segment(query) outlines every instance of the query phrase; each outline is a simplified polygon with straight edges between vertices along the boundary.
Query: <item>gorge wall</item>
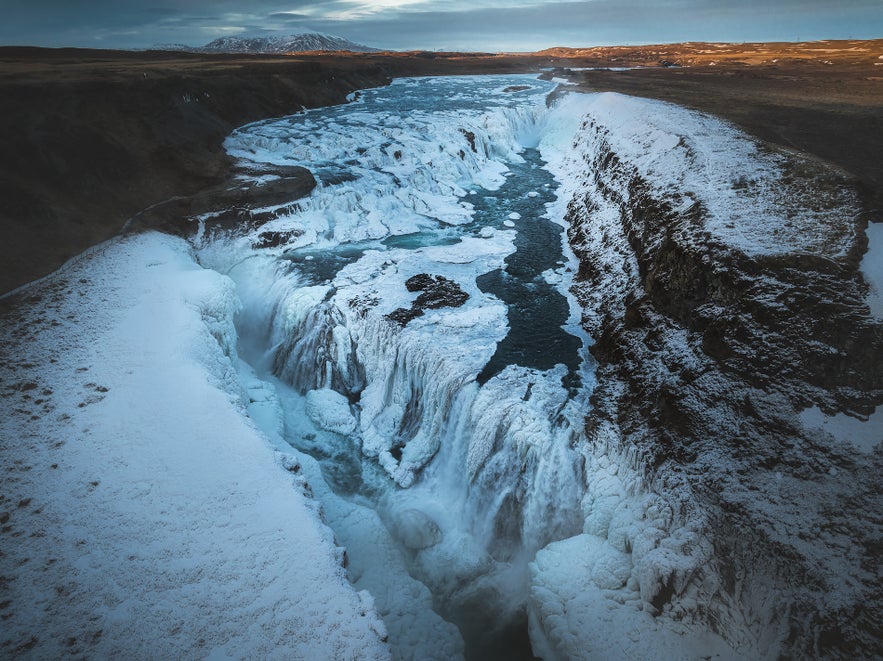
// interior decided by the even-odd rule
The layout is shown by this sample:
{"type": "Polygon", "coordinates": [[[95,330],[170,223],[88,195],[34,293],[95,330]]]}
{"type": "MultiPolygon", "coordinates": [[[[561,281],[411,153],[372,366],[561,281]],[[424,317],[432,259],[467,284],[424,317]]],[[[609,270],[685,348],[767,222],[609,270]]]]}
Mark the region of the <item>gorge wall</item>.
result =
{"type": "MultiPolygon", "coordinates": [[[[859,265],[866,247],[865,218],[851,181],[820,163],[758,144],[715,120],[667,105],[601,94],[550,116],[572,124],[568,148],[542,152],[562,184],[559,209],[580,264],[575,288],[598,366],[584,437],[565,448],[580,453],[587,496],[582,500],[583,533],[545,546],[533,561],[529,617],[533,650],[549,658],[572,656],[605,627],[599,604],[619,600],[618,618],[642,613],[632,630],[650,638],[653,619],[711,629],[746,656],[873,656],[881,651],[880,539],[883,528],[880,447],[861,447],[812,423],[807,412],[867,420],[883,401],[883,326],[869,314],[859,265]]],[[[0,137],[25,158],[17,167],[8,162],[0,179],[9,234],[2,292],[51,270],[75,253],[118,232],[124,220],[153,205],[133,225],[155,227],[218,205],[248,211],[273,198],[311,190],[313,177],[293,167],[273,190],[243,189],[226,180],[231,170],[219,142],[236,124],[299,107],[340,102],[350,90],[386,83],[385,70],[371,66],[334,70],[295,61],[256,71],[218,59],[218,75],[189,76],[185,62],[162,74],[149,67],[76,82],[6,81],[1,111],[13,119],[0,137]]],[[[463,140],[459,162],[476,151],[463,140]]]]}
{"type": "Polygon", "coordinates": [[[862,232],[867,222],[849,179],[804,157],[745,145],[737,135],[725,136],[740,162],[725,164],[731,155],[715,148],[714,133],[697,117],[683,114],[675,128],[665,123],[666,104],[644,101],[644,130],[626,126],[620,118],[637,110],[625,96],[594,102],[572,147],[579,155],[570,170],[579,178],[567,205],[568,236],[581,264],[576,291],[584,307],[583,323],[593,337],[598,379],[587,424],[589,443],[637,452],[650,490],[666,495],[683,521],[700,516],[703,536],[715,547],[707,565],[674,572],[650,601],[661,611],[677,616],[678,602],[699,605],[690,616],[704,619],[736,647],[764,656],[827,657],[872,656],[882,648],[878,626],[883,598],[878,585],[882,500],[878,477],[883,461],[880,451],[837,439],[806,422],[806,411],[816,407],[827,414],[844,413],[865,421],[883,401],[883,324],[870,315],[858,266],[867,243],[862,232]]]}

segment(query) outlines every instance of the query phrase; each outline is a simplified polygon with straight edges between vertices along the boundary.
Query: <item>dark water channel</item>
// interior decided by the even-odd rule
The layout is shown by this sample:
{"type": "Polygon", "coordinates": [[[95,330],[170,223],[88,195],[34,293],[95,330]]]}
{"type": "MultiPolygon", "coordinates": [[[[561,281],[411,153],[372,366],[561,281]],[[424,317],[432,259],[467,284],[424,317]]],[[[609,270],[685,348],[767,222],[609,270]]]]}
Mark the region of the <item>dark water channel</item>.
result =
{"type": "Polygon", "coordinates": [[[515,241],[516,251],[505,259],[505,267],[480,276],[476,282],[482,291],[493,294],[507,304],[510,330],[478,377],[479,383],[484,383],[510,365],[546,370],[563,363],[569,370],[561,385],[573,392],[580,384],[578,373],[581,340],[563,330],[569,315],[569,304],[556,287],[546,282],[542,275],[545,270],[560,268],[565,262],[562,250],[562,227],[544,218],[546,204],[554,200],[555,180],[543,167],[538,151],[529,149],[524,152],[525,163],[510,165],[513,174],[499,190],[479,196],[475,203],[476,223],[497,225],[511,213],[518,213],[521,218],[512,220],[517,233],[515,241]]]}

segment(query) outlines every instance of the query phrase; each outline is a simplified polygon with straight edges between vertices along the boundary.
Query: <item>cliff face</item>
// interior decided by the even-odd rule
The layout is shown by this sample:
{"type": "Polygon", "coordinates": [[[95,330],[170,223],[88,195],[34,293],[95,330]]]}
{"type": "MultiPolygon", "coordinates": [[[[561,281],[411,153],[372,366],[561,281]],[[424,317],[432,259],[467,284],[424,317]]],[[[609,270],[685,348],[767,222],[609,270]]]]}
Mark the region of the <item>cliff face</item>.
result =
{"type": "MultiPolygon", "coordinates": [[[[221,144],[232,129],[250,121],[297,112],[302,108],[342,103],[353,90],[387,83],[389,79],[376,64],[304,62],[291,59],[263,60],[173,54],[105,53],[36,51],[10,58],[14,64],[0,79],[0,140],[8,156],[0,165],[0,223],[4,229],[0,259],[5,264],[0,281],[0,294],[54,270],[71,257],[119,232],[128,218],[155,204],[213,187],[215,197],[229,188],[229,161],[221,144]]],[[[188,203],[178,201],[175,211],[188,211],[188,203]]]]}
{"type": "MultiPolygon", "coordinates": [[[[715,552],[711,562],[693,575],[674,580],[653,602],[663,613],[689,596],[701,604],[693,612],[737,646],[751,645],[764,656],[873,656],[882,650],[878,625],[883,611],[879,574],[883,496],[879,483],[883,452],[835,438],[806,421],[806,411],[816,406],[827,414],[843,412],[862,420],[883,402],[883,324],[870,316],[858,264],[866,246],[863,221],[848,179],[800,155],[767,153],[761,145],[745,155],[757,176],[734,176],[729,184],[713,180],[723,165],[697,116],[683,116],[674,138],[649,115],[651,129],[624,142],[617,115],[599,103],[588,115],[574,145],[582,175],[567,205],[568,237],[581,263],[576,292],[585,310],[583,324],[597,341],[591,351],[598,362],[598,383],[587,425],[591,442],[638,448],[646,470],[648,488],[677,500],[684,520],[702,511],[715,552]],[[629,153],[632,144],[646,138],[650,157],[629,153]]],[[[649,102],[646,111],[664,113],[672,107],[649,102]]]]}

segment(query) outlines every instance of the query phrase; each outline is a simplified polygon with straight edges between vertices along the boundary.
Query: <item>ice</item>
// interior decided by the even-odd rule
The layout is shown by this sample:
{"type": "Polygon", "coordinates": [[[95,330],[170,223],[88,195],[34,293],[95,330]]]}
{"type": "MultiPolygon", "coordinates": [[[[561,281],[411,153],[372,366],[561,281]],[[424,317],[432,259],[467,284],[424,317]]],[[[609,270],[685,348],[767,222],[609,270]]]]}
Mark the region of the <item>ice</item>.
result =
{"type": "MultiPolygon", "coordinates": [[[[346,548],[347,574],[356,588],[371,596],[362,600],[374,608],[384,621],[371,623],[393,642],[395,653],[394,658],[414,658],[443,661],[463,657],[463,641],[456,627],[442,619],[433,609],[432,595],[425,585],[410,576],[399,543],[382,519],[379,512],[355,500],[342,497],[332,490],[317,460],[293,449],[286,439],[296,436],[314,447],[329,449],[340,448],[341,437],[314,424],[307,412],[307,398],[272,377],[267,382],[284,413],[284,431],[281,435],[275,427],[264,428],[264,432],[284,451],[283,463],[302,471],[316,499],[322,503],[323,518],[334,528],[336,541],[346,548]]],[[[423,546],[435,538],[431,519],[416,510],[410,516],[405,509],[402,513],[406,528],[399,532],[406,545],[423,546]]]]}
{"type": "MultiPolygon", "coordinates": [[[[702,622],[693,578],[713,554],[702,512],[679,508],[678,493],[652,483],[639,455],[622,445],[615,428],[601,426],[588,444],[583,429],[594,377],[583,346],[579,389],[562,388],[567,366],[539,370],[511,364],[480,386],[477,377],[509,330],[507,305],[479,289],[475,278],[506,267],[517,232],[476,226],[473,203],[514,176],[524,148],[537,146],[561,185],[548,216],[560,223],[571,199],[596,201],[595,218],[601,227],[621,225],[620,210],[598,196],[586,165],[606,148],[664,199],[688,206],[696,198],[708,212],[704,230],[754,256],[799,249],[838,257],[855,239],[845,230],[812,233],[787,224],[787,205],[776,192],[783,162],[722,122],[675,106],[608,94],[565,97],[548,109],[544,96],[553,86],[523,77],[398,80],[382,93],[365,93],[353,104],[250,125],[231,134],[226,148],[243,162],[309,166],[320,182],[308,198],[277,207],[278,218],[236,236],[201,232],[196,241],[201,269],[180,240],[149,235],[117,242],[82,271],[103,283],[89,286],[87,300],[106,297],[109,306],[90,328],[94,337],[45,374],[58,393],[81,361],[96,365],[90,376],[111,389],[81,410],[73,393],[62,396],[70,423],[42,417],[32,426],[35,437],[78,437],[61,455],[76,468],[75,476],[40,494],[53,506],[50,545],[27,542],[20,552],[44,559],[57,547],[66,559],[44,579],[31,570],[28,578],[48,590],[71,573],[83,603],[58,622],[30,604],[10,626],[21,632],[28,617],[50,632],[97,611],[104,633],[95,655],[123,655],[152,641],[158,655],[289,656],[315,658],[383,658],[385,635],[401,658],[459,658],[465,653],[463,638],[486,633],[527,606],[533,649],[546,658],[689,658],[732,653],[702,622]],[[466,296],[398,323],[393,313],[414,305],[420,294],[404,284],[417,275],[444,278],[466,296]],[[289,242],[267,249],[253,247],[267,231],[288,232],[289,242]],[[395,235],[437,238],[405,249],[383,241],[395,235]],[[506,95],[504,81],[530,81],[531,90],[506,95]],[[76,517],[61,509],[68,493],[76,494],[76,517]],[[76,539],[93,540],[94,551],[77,550],[76,539]],[[663,592],[672,591],[670,608],[658,609],[663,592]],[[205,650],[186,646],[199,636],[206,640],[205,650]],[[99,473],[101,490],[83,491],[99,473]]],[[[568,330],[587,341],[580,324],[592,330],[592,302],[600,297],[622,302],[634,286],[634,255],[614,242],[600,265],[610,276],[582,310],[569,291],[579,264],[567,246],[560,265],[541,274],[569,300],[568,330]]],[[[804,420],[842,437],[843,422],[819,421],[820,411],[804,420]]],[[[532,221],[512,211],[502,227],[532,221]]],[[[85,305],[73,306],[78,315],[99,314],[85,305]]],[[[862,428],[879,425],[877,413],[862,428]]]]}
{"type": "Polygon", "coordinates": [[[871,454],[883,441],[883,406],[876,408],[873,413],[864,420],[841,413],[831,416],[825,414],[818,407],[814,406],[806,409],[800,413],[800,420],[804,427],[808,429],[822,430],[835,438],[837,442],[850,444],[862,452],[871,454]]]}
{"type": "Polygon", "coordinates": [[[622,589],[629,571],[629,561],[625,554],[612,548],[601,538],[586,533],[551,544],[538,553],[531,567],[531,590],[529,602],[529,616],[531,639],[535,654],[548,661],[559,659],[593,658],[618,660],[659,658],[666,659],[738,659],[726,643],[715,634],[657,618],[643,608],[641,602],[622,589]]]}
{"type": "Polygon", "coordinates": [[[311,390],[306,394],[306,412],[311,421],[321,429],[334,432],[346,436],[356,430],[357,422],[350,410],[349,402],[346,397],[332,390],[327,389],[311,390]]]}
{"type": "MultiPolygon", "coordinates": [[[[312,193],[259,231],[291,231],[291,242],[271,249],[252,248],[257,230],[236,239],[208,238],[200,247],[200,260],[234,279],[243,305],[237,324],[254,370],[241,372],[257,422],[282,445],[286,440],[317,459],[299,458],[350,561],[350,576],[357,588],[370,590],[399,656],[461,655],[463,644],[451,621],[469,638],[476,627],[493,628],[527,604],[536,651],[558,659],[583,655],[646,656],[656,645],[674,656],[727,651],[696,619],[699,594],[690,581],[712,556],[703,515],[652,489],[640,457],[622,446],[614,427],[597,429],[590,447],[583,432],[594,377],[583,346],[579,389],[561,387],[569,369],[562,364],[543,371],[511,364],[479,386],[478,376],[509,330],[507,305],[478,288],[475,278],[505,268],[517,233],[474,224],[475,194],[495,189],[517,173],[521,149],[537,146],[561,185],[548,216],[561,224],[571,199],[595,200],[598,224],[616,228],[621,211],[597,196],[586,166],[604,147],[620,150],[622,162],[671,199],[696,194],[711,211],[706,227],[722,240],[742,241],[726,224],[744,212],[744,222],[775,224],[751,213],[782,210],[763,191],[723,204],[720,169],[748,157],[747,173],[778,173],[778,162],[738,135],[736,155],[723,153],[716,132],[734,129],[688,110],[614,95],[566,97],[550,108],[533,91],[511,106],[512,95],[489,95],[472,80],[400,80],[380,96],[363,95],[357,107],[255,124],[239,130],[226,143],[232,155],[245,160],[302,164],[314,170],[321,183],[312,193]],[[466,296],[454,305],[427,306],[401,322],[421,295],[404,284],[414,276],[445,279],[466,296]],[[353,252],[328,274],[306,265],[305,254],[325,263],[349,248],[353,252]],[[647,644],[635,639],[617,648],[633,626],[648,630],[647,644]],[[672,605],[662,613],[655,605],[666,590],[673,590],[672,605]],[[395,234],[419,238],[409,248],[386,240],[395,234]],[[437,93],[439,108],[429,113],[420,98],[437,93]],[[471,621],[478,603],[489,620],[471,621]],[[346,173],[322,182],[322,172],[346,173]]],[[[582,325],[592,331],[592,300],[624,301],[634,286],[637,264],[629,247],[615,245],[602,256],[608,278],[582,310],[569,290],[579,264],[567,245],[558,266],[541,274],[569,300],[568,331],[589,343],[582,325]]],[[[757,226],[740,248],[760,255],[774,244],[757,226]]],[[[507,208],[503,228],[531,222],[507,208]]],[[[800,237],[808,250],[816,239],[836,249],[837,237],[800,237]]]]}
{"type": "MultiPolygon", "coordinates": [[[[530,82],[530,95],[516,99],[503,94],[490,104],[478,78],[466,77],[449,81],[470,90],[464,108],[444,110],[454,99],[423,81],[434,104],[418,103],[408,112],[371,92],[362,96],[358,108],[346,107],[249,125],[234,132],[224,143],[229,153],[242,161],[281,165],[298,164],[314,170],[321,183],[323,171],[332,165],[346,176],[341,183],[320,184],[309,198],[297,202],[293,213],[280,212],[279,218],[262,227],[261,231],[295,231],[290,247],[369,240],[393,234],[404,234],[437,224],[460,225],[471,219],[471,207],[461,200],[473,184],[489,190],[500,187],[507,173],[506,162],[518,162],[521,149],[538,141],[537,119],[543,114],[542,95],[549,85],[514,75],[510,80],[530,82]]],[[[396,80],[389,90],[394,93],[408,85],[396,80]]]]}
{"type": "Polygon", "coordinates": [[[867,301],[873,315],[883,320],[883,223],[870,223],[866,230],[868,241],[868,248],[861,262],[861,271],[870,288],[867,301]]]}

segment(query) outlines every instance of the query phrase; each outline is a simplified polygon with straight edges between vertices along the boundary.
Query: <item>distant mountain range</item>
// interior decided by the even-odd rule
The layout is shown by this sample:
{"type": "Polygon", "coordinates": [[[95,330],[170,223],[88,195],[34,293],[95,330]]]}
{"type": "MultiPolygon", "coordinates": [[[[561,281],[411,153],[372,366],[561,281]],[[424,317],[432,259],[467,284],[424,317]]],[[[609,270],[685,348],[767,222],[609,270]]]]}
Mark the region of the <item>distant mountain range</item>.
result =
{"type": "Polygon", "coordinates": [[[216,39],[201,47],[192,47],[180,44],[158,45],[155,49],[208,53],[283,53],[313,51],[331,51],[376,52],[380,50],[352,42],[342,37],[319,33],[303,33],[294,35],[262,37],[223,37],[216,39]]]}

